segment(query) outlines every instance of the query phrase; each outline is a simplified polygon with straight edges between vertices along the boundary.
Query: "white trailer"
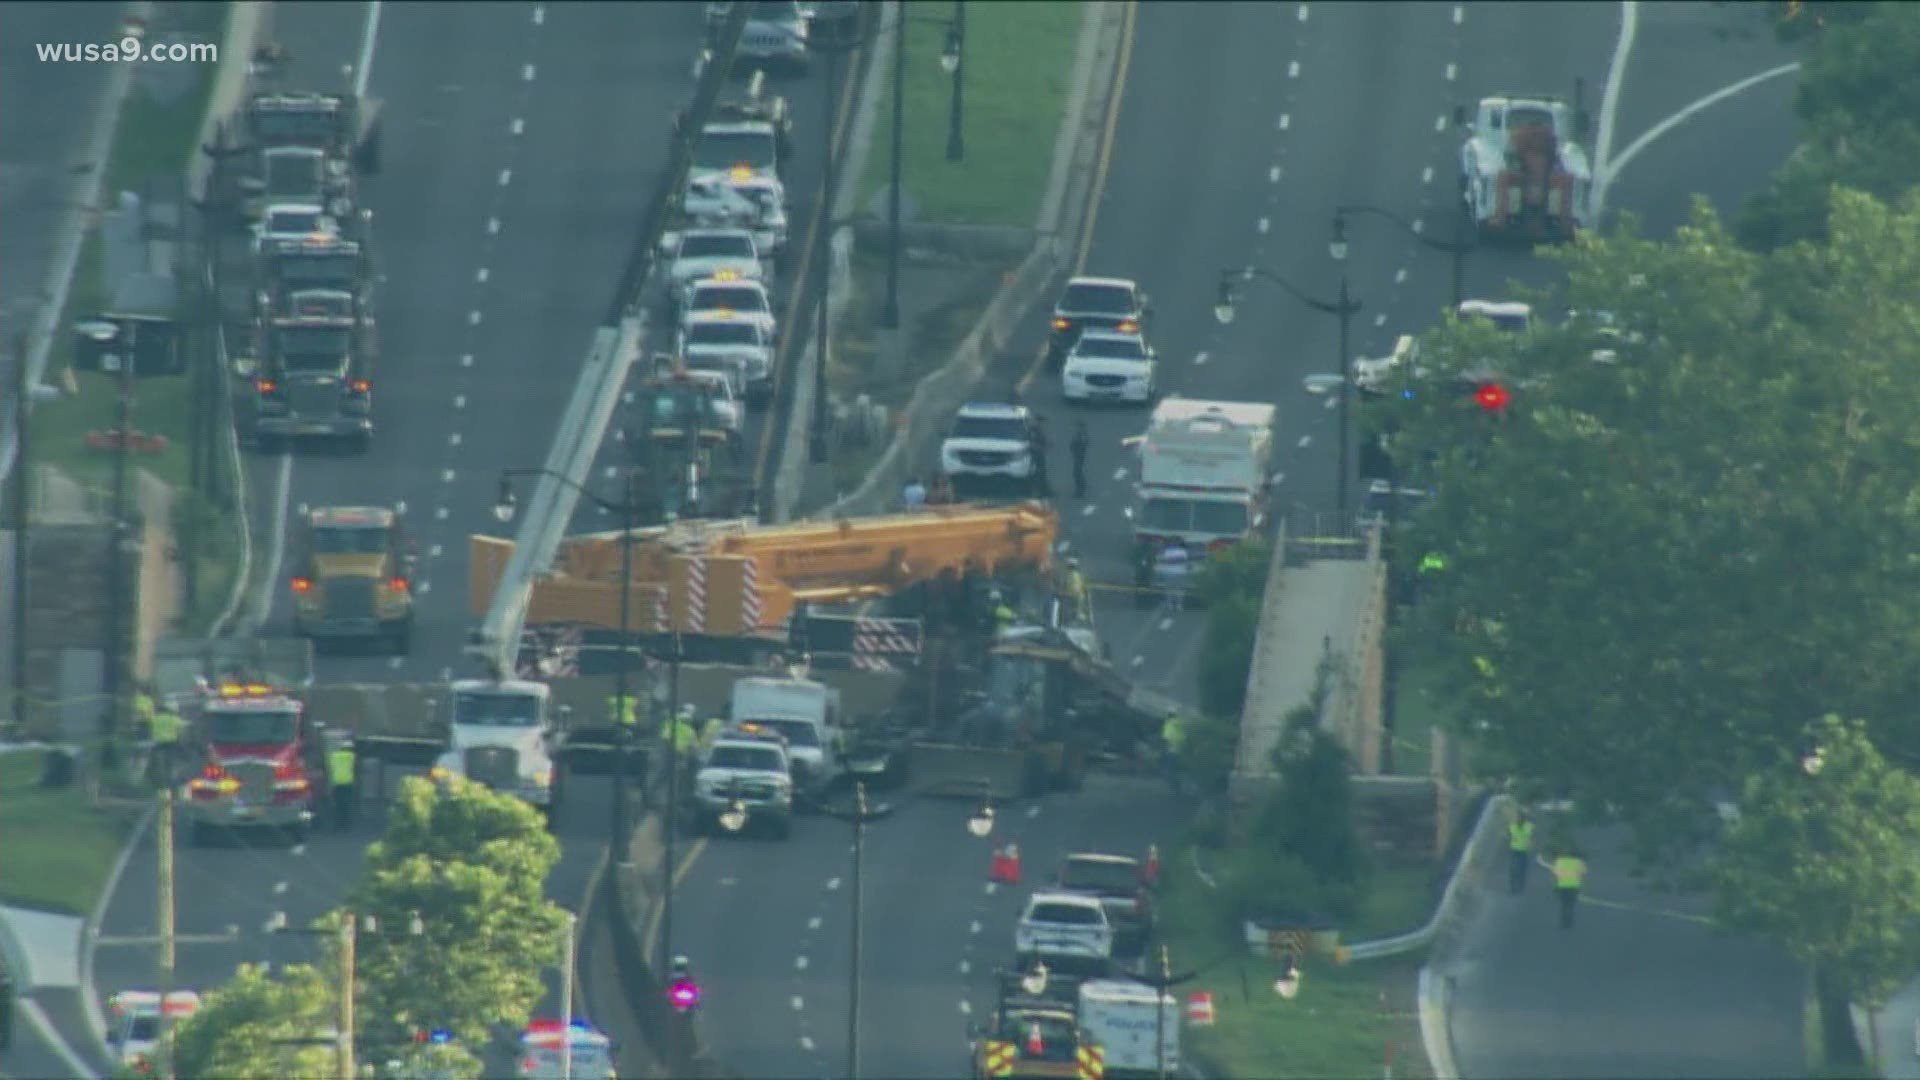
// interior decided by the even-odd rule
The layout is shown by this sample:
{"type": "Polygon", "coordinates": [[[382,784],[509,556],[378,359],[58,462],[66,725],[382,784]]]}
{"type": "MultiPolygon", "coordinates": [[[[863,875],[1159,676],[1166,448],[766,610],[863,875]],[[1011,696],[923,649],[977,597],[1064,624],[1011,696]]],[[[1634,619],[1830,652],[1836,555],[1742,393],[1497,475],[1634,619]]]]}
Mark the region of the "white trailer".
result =
{"type": "Polygon", "coordinates": [[[1133,518],[1136,542],[1158,548],[1177,542],[1197,550],[1209,550],[1234,544],[1264,525],[1267,509],[1268,474],[1272,459],[1276,408],[1270,404],[1194,400],[1175,397],[1163,400],[1154,410],[1147,432],[1139,439],[1140,475],[1133,518]]]}
{"type": "Polygon", "coordinates": [[[1106,1075],[1170,1076],[1180,1074],[1181,1013],[1174,995],[1163,992],[1158,993],[1160,1012],[1156,1017],[1154,1005],[1157,992],[1150,986],[1127,980],[1099,979],[1080,984],[1077,1019],[1088,1040],[1104,1049],[1106,1075]]]}

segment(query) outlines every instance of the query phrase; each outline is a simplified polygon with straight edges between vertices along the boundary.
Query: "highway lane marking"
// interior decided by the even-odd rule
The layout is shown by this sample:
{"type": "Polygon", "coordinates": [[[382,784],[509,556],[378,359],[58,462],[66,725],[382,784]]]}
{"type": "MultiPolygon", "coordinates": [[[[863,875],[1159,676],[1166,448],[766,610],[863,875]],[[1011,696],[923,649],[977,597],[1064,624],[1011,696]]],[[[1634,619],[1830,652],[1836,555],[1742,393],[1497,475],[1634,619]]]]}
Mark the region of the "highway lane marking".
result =
{"type": "Polygon", "coordinates": [[[803,1050],[810,1052],[814,1051],[815,1045],[812,1039],[806,1036],[800,1036],[799,1043],[803,1050]]]}
{"type": "Polygon", "coordinates": [[[808,922],[807,927],[809,931],[815,931],[819,930],[822,924],[822,918],[819,916],[813,916],[808,922]]]}
{"type": "Polygon", "coordinates": [[[389,658],[388,663],[389,669],[396,671],[402,667],[404,662],[403,657],[395,656],[389,658]]]}
{"type": "Polygon", "coordinates": [[[803,998],[798,995],[793,995],[790,1000],[791,1008],[795,1011],[801,1011],[804,1006],[803,998]]]}
{"type": "Polygon", "coordinates": [[[512,177],[512,172],[511,168],[502,168],[498,175],[498,186],[505,187],[510,184],[512,177]]]}
{"type": "Polygon", "coordinates": [[[489,217],[487,222],[486,229],[489,235],[496,235],[500,232],[501,224],[499,217],[489,217]]]}
{"type": "Polygon", "coordinates": [[[474,362],[474,358],[473,354],[470,353],[461,355],[460,364],[461,368],[471,368],[474,362]]]}
{"type": "Polygon", "coordinates": [[[1414,217],[1410,223],[1412,232],[1416,234],[1424,234],[1424,219],[1421,217],[1414,217]]]}
{"type": "Polygon", "coordinates": [[[1271,224],[1269,218],[1263,216],[1257,220],[1257,232],[1264,235],[1270,231],[1271,224]]]}
{"type": "Polygon", "coordinates": [[[1383,312],[1375,315],[1375,321],[1374,325],[1377,327],[1384,326],[1387,320],[1387,317],[1383,312]]]}
{"type": "Polygon", "coordinates": [[[608,478],[612,478],[616,476],[618,471],[616,466],[609,465],[604,467],[603,471],[603,475],[608,478]]]}
{"type": "Polygon", "coordinates": [[[545,20],[545,10],[544,6],[534,6],[532,13],[532,21],[534,25],[542,25],[545,20]]]}
{"type": "MultiPolygon", "coordinates": [[[[1117,133],[1117,126],[1125,93],[1136,29],[1137,3],[1124,4],[1121,39],[1117,64],[1092,180],[1086,197],[1087,212],[1070,276],[1080,276],[1084,271],[1096,232],[1117,133]]],[[[1024,396],[1048,357],[1048,345],[1042,343],[1028,369],[1015,384],[1015,396],[1024,396]]]]}
{"type": "Polygon", "coordinates": [[[1278,164],[1270,167],[1268,174],[1268,179],[1270,183],[1278,183],[1282,175],[1282,169],[1278,164]]]}
{"type": "Polygon", "coordinates": [[[985,895],[992,896],[997,892],[997,882],[986,882],[984,888],[985,895]]]}
{"type": "Polygon", "coordinates": [[[1404,284],[1408,276],[1408,271],[1404,268],[1400,268],[1396,270],[1394,281],[1396,285],[1404,284]]]}
{"type": "Polygon", "coordinates": [[[1274,473],[1273,482],[1276,486],[1283,482],[1286,474],[1283,472],[1274,473]]]}
{"type": "Polygon", "coordinates": [[[1622,92],[1627,65],[1637,32],[1638,16],[1638,0],[1622,0],[1620,25],[1614,51],[1611,57],[1600,109],[1599,126],[1595,149],[1593,173],[1598,178],[1604,178],[1608,173],[1620,97],[1622,92]]]}
{"type": "Polygon", "coordinates": [[[1030,819],[1036,818],[1040,812],[1040,808],[1037,804],[1027,807],[1026,813],[1026,817],[1030,819]]]}
{"type": "Polygon", "coordinates": [[[1168,631],[1172,628],[1174,620],[1170,617],[1163,617],[1157,625],[1158,630],[1162,632],[1168,631]]]}
{"type": "Polygon", "coordinates": [[[970,922],[969,933],[976,935],[980,933],[982,929],[982,924],[977,920],[970,922]]]}
{"type": "Polygon", "coordinates": [[[826,888],[830,891],[838,890],[842,880],[837,876],[830,879],[827,883],[826,888]]]}
{"type": "Polygon", "coordinates": [[[962,1015],[970,1015],[972,1011],[972,1007],[970,1001],[963,999],[959,1003],[959,1010],[962,1015]]]}
{"type": "Polygon", "coordinates": [[[443,548],[441,544],[432,544],[429,549],[429,558],[438,558],[442,554],[443,548]]]}
{"type": "Polygon", "coordinates": [[[1117,468],[1113,471],[1112,478],[1115,481],[1121,481],[1125,479],[1128,471],[1124,468],[1117,468]]]}
{"type": "Polygon", "coordinates": [[[1311,436],[1305,435],[1302,435],[1298,441],[1297,446],[1303,449],[1310,445],[1311,440],[1311,436]]]}
{"type": "Polygon", "coordinates": [[[1206,364],[1210,357],[1210,353],[1204,350],[1197,353],[1194,357],[1192,363],[1196,366],[1202,366],[1206,364]]]}
{"type": "Polygon", "coordinates": [[[449,511],[444,505],[435,509],[435,516],[436,520],[444,521],[448,519],[449,511]]]}
{"type": "Polygon", "coordinates": [[[1309,6],[1303,2],[1297,9],[1297,20],[1303,23],[1308,21],[1309,15],[1309,6]]]}
{"type": "Polygon", "coordinates": [[[1449,122],[1449,116],[1442,114],[1436,118],[1434,130],[1437,132],[1443,132],[1447,129],[1449,122]]]}
{"type": "Polygon", "coordinates": [[[1135,655],[1130,662],[1130,667],[1138,668],[1144,664],[1144,655],[1135,655]]]}
{"type": "Polygon", "coordinates": [[[1802,66],[1798,61],[1778,66],[1737,81],[1695,101],[1662,120],[1636,139],[1614,160],[1602,170],[1597,168],[1594,201],[1596,219],[1604,207],[1606,195],[1612,183],[1638,155],[1658,139],[1709,107],[1763,83],[1799,71],[1802,66]]]}
{"type": "Polygon", "coordinates": [[[970,961],[962,959],[959,964],[959,972],[963,977],[971,974],[971,965],[970,961]]]}
{"type": "Polygon", "coordinates": [[[1097,506],[1092,504],[1082,507],[1082,517],[1092,516],[1097,511],[1097,506]]]}
{"type": "Polygon", "coordinates": [[[1452,21],[1456,26],[1462,24],[1464,17],[1464,6],[1456,4],[1452,11],[1452,21]]]}
{"type": "Polygon", "coordinates": [[[511,122],[510,128],[512,135],[517,136],[523,135],[525,130],[525,122],[523,118],[515,118],[511,122]]]}
{"type": "Polygon", "coordinates": [[[482,322],[482,314],[478,309],[470,311],[468,320],[470,327],[476,327],[482,322]]]}
{"type": "Polygon", "coordinates": [[[1690,913],[1680,912],[1647,906],[1608,900],[1583,894],[1580,898],[1580,903],[1601,907],[1668,918],[1710,926],[1716,923],[1709,917],[1690,913]]]}
{"type": "Polygon", "coordinates": [[[489,269],[485,267],[481,267],[476,270],[475,278],[476,284],[484,284],[488,282],[490,275],[489,269]]]}
{"type": "Polygon", "coordinates": [[[1333,410],[1339,403],[1339,398],[1335,397],[1329,397],[1323,404],[1323,410],[1333,410]]]}
{"type": "Polygon", "coordinates": [[[521,76],[523,82],[530,82],[535,79],[536,71],[535,65],[531,63],[527,63],[523,65],[521,76]]]}
{"type": "Polygon", "coordinates": [[[1282,113],[1279,117],[1278,122],[1278,130],[1285,131],[1290,128],[1290,115],[1286,113],[1282,113]]]}
{"type": "Polygon", "coordinates": [[[808,967],[809,963],[808,958],[804,955],[796,957],[795,964],[796,970],[805,971],[808,967]]]}
{"type": "Polygon", "coordinates": [[[288,883],[283,880],[275,883],[271,891],[273,895],[278,896],[284,895],[288,888],[288,883]]]}
{"type": "Polygon", "coordinates": [[[1288,73],[1288,78],[1297,78],[1300,73],[1300,66],[1299,61],[1295,60],[1289,62],[1288,73]]]}
{"type": "Polygon", "coordinates": [[[456,432],[450,434],[448,441],[450,446],[459,446],[463,442],[461,433],[456,432]]]}
{"type": "Polygon", "coordinates": [[[427,595],[431,590],[431,580],[425,580],[418,583],[414,591],[420,595],[427,595]]]}
{"type": "Polygon", "coordinates": [[[456,410],[464,409],[468,400],[464,394],[456,394],[453,399],[453,405],[456,410]]]}
{"type": "Polygon", "coordinates": [[[284,453],[280,457],[274,483],[272,530],[265,575],[260,584],[252,622],[256,629],[268,621],[277,592],[276,585],[279,579],[286,552],[287,526],[294,458],[291,453],[284,453]]]}
{"type": "Polygon", "coordinates": [[[1430,166],[1423,168],[1421,178],[1422,184],[1430,184],[1434,177],[1434,169],[1430,166]]]}
{"type": "Polygon", "coordinates": [[[355,67],[354,90],[356,97],[365,98],[368,92],[371,70],[376,48],[383,3],[379,0],[371,0],[363,28],[361,47],[355,67]]]}
{"type": "Polygon", "coordinates": [[[1457,80],[1458,68],[1456,63],[1450,62],[1445,66],[1444,76],[1447,81],[1451,82],[1457,80]]]}

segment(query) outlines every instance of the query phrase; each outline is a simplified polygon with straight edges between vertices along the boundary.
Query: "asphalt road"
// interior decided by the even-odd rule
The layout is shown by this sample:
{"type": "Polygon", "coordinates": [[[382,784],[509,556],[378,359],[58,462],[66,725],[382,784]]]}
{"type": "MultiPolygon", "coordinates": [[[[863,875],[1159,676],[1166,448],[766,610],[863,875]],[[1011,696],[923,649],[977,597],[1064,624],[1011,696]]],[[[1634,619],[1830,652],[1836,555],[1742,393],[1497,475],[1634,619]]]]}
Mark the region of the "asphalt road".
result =
{"type": "MultiPolygon", "coordinates": [[[[1500,880],[1490,883],[1495,897],[1477,912],[1458,961],[1451,1031],[1461,1073],[1476,1077],[1719,1077],[1800,1075],[1804,1068],[1801,1016],[1804,972],[1764,943],[1721,936],[1699,920],[1703,902],[1649,891],[1632,881],[1617,837],[1602,832],[1587,838],[1594,870],[1576,931],[1561,933],[1538,873],[1529,896],[1508,897],[1500,880]]],[[[1750,8],[1698,4],[1641,4],[1638,29],[1622,75],[1613,152],[1618,173],[1608,199],[1610,208],[1638,213],[1650,234],[1663,235],[1686,220],[1693,193],[1706,195],[1725,217],[1791,152],[1791,77],[1776,79],[1715,105],[1626,160],[1620,155],[1665,118],[1724,85],[1792,61],[1750,8]]],[[[1520,42],[1566,41],[1597,88],[1616,37],[1619,9],[1610,4],[1589,20],[1573,6],[1502,5],[1495,20],[1470,7],[1465,27],[1470,56],[1490,65],[1520,42]]]]}
{"type": "Polygon", "coordinates": [[[0,3],[0,98],[16,105],[0,111],[0,227],[9,239],[0,249],[0,279],[9,282],[0,310],[0,342],[25,332],[44,300],[40,293],[54,258],[58,232],[72,210],[77,167],[83,166],[95,112],[105,93],[113,66],[106,63],[55,63],[38,60],[36,44],[102,44],[119,41],[120,7],[112,4],[0,3]]]}
{"type": "MultiPolygon", "coordinates": [[[[907,802],[867,828],[864,854],[861,1075],[948,1078],[964,1074],[969,1017],[983,1019],[994,1003],[992,972],[1010,959],[1013,927],[1027,888],[987,888],[991,847],[1012,839],[1020,845],[1027,885],[1052,872],[1066,853],[1087,849],[1142,854],[1148,842],[1168,843],[1179,824],[1178,807],[1155,780],[1092,777],[1081,794],[1001,807],[991,840],[975,839],[965,827],[975,805],[949,800],[907,802]]],[[[703,984],[701,1034],[735,1074],[760,1077],[846,1076],[852,825],[834,818],[803,818],[786,844],[752,836],[712,839],[683,881],[676,904],[673,950],[688,955],[703,984]]]]}
{"type": "MultiPolygon", "coordinates": [[[[666,114],[684,95],[699,36],[699,8],[691,5],[444,5],[403,3],[384,5],[370,91],[385,100],[385,171],[363,189],[375,215],[383,353],[375,412],[381,430],[366,458],[304,453],[292,458],[289,506],[406,502],[422,558],[415,654],[409,658],[323,656],[322,681],[438,680],[455,668],[466,627],[466,536],[489,523],[500,469],[543,462],[576,370],[634,240],[647,194],[665,160],[666,114]],[[658,116],[658,129],[611,120],[658,116]]],[[[357,876],[365,844],[378,834],[377,817],[346,836],[318,832],[303,849],[264,843],[179,851],[179,930],[189,935],[242,928],[237,944],[185,946],[180,951],[180,985],[212,987],[240,962],[270,955],[260,927],[275,908],[297,922],[331,908],[357,876]]],[[[360,50],[365,5],[292,3],[276,7],[276,35],[295,51],[293,82],[331,88],[360,50]]],[[[566,855],[548,884],[551,896],[577,909],[606,831],[606,782],[584,778],[572,787],[559,824],[566,855]]],[[[149,934],[155,922],[151,843],[135,858],[103,921],[107,935],[149,934]]],[[[95,973],[101,994],[154,981],[147,951],[108,947],[100,950],[95,973]]],[[[254,489],[270,520],[282,458],[257,460],[254,489]]],[[[263,634],[289,630],[284,595],[276,595],[263,634]]],[[[303,946],[282,940],[282,959],[303,946]]]]}

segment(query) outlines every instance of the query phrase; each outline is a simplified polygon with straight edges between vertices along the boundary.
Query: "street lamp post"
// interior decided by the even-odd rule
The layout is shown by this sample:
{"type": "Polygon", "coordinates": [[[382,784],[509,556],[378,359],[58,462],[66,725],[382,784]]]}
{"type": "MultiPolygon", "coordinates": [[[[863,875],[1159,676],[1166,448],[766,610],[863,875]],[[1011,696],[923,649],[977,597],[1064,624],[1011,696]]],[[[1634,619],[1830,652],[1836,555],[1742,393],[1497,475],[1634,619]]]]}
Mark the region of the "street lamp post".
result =
{"type": "Polygon", "coordinates": [[[1343,527],[1348,515],[1351,461],[1350,420],[1352,389],[1352,367],[1349,354],[1351,317],[1361,309],[1363,302],[1351,296],[1345,266],[1347,247],[1343,238],[1336,236],[1329,246],[1329,252],[1342,269],[1337,300],[1330,302],[1314,298],[1275,272],[1256,266],[1222,270],[1213,314],[1221,325],[1232,324],[1237,312],[1237,282],[1261,279],[1274,284],[1314,310],[1339,318],[1339,443],[1336,500],[1343,527]]]}
{"type": "Polygon", "coordinates": [[[1460,211],[1455,213],[1454,240],[1440,241],[1426,235],[1424,230],[1391,211],[1375,206],[1359,204],[1347,204],[1336,208],[1333,228],[1335,243],[1344,243],[1346,215],[1370,214],[1392,222],[1425,247],[1450,256],[1450,275],[1452,302],[1456,309],[1464,299],[1465,259],[1476,248],[1466,229],[1466,215],[1460,211]]]}
{"type": "Polygon", "coordinates": [[[888,207],[889,239],[887,284],[880,324],[890,329],[899,327],[899,271],[902,247],[901,232],[901,203],[906,37],[905,26],[915,23],[945,25],[948,30],[946,45],[940,57],[941,68],[953,76],[953,104],[951,109],[947,156],[949,161],[959,161],[964,148],[959,126],[963,116],[961,70],[964,27],[964,0],[957,0],[954,19],[916,18],[907,15],[905,2],[895,6],[898,31],[894,58],[889,202],[888,207]]]}
{"type": "Polygon", "coordinates": [[[958,163],[964,159],[964,59],[966,0],[955,0],[947,47],[942,56],[943,64],[952,75],[952,85],[948,139],[946,157],[949,162],[958,163]],[[953,61],[947,63],[949,55],[953,61]]]}
{"type": "Polygon", "coordinates": [[[635,501],[630,485],[617,503],[602,498],[563,475],[544,468],[517,468],[502,471],[494,514],[503,525],[513,518],[517,505],[511,483],[514,477],[543,476],[556,480],[603,509],[619,513],[621,520],[621,541],[618,657],[613,715],[609,719],[613,728],[615,785],[610,818],[610,842],[616,862],[624,866],[629,860],[629,836],[628,775],[632,733],[626,721],[629,708],[629,638],[631,630],[632,539],[635,528],[635,501]]]}

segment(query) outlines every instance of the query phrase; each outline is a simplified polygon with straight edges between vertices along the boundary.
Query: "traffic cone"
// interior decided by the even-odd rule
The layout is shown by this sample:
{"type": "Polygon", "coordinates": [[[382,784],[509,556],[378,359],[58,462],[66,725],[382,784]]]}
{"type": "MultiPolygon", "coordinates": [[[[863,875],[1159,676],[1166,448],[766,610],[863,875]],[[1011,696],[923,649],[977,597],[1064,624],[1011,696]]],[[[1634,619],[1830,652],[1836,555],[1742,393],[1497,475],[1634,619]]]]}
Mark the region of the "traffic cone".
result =
{"type": "Polygon", "coordinates": [[[1003,884],[1018,884],[1021,876],[1019,851],[1016,843],[1009,842],[1005,847],[996,851],[993,856],[990,867],[990,881],[1003,884]]]}
{"type": "Polygon", "coordinates": [[[1160,870],[1160,857],[1158,852],[1157,845],[1150,845],[1142,872],[1142,879],[1144,884],[1150,887],[1156,885],[1160,870]]]}

